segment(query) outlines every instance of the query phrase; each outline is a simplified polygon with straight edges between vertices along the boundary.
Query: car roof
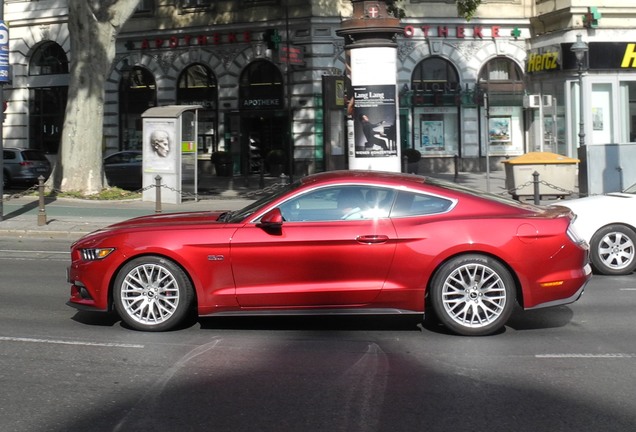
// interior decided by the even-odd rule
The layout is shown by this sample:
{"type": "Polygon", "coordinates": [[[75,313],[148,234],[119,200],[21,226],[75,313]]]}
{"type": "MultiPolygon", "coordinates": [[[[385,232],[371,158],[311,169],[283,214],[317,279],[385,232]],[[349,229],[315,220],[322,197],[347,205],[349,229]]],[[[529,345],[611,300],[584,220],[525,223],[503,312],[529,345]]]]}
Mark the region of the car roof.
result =
{"type": "Polygon", "coordinates": [[[375,181],[381,183],[385,182],[393,184],[395,183],[420,185],[426,182],[426,177],[412,174],[378,171],[356,170],[340,170],[338,171],[331,171],[323,172],[304,177],[300,180],[303,185],[315,184],[316,185],[335,182],[358,182],[375,181]]]}

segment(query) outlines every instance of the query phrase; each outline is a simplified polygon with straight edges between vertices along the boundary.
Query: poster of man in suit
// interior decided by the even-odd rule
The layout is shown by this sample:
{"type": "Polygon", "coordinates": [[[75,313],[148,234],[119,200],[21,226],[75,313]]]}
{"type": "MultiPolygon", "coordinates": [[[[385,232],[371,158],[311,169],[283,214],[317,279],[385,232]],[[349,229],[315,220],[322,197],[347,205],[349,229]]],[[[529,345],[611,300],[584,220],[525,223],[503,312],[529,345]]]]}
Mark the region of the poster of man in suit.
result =
{"type": "Polygon", "coordinates": [[[355,142],[355,157],[384,157],[397,155],[396,130],[396,96],[395,85],[367,85],[365,86],[354,86],[353,90],[354,96],[354,108],[353,116],[355,124],[354,136],[355,142]]]}

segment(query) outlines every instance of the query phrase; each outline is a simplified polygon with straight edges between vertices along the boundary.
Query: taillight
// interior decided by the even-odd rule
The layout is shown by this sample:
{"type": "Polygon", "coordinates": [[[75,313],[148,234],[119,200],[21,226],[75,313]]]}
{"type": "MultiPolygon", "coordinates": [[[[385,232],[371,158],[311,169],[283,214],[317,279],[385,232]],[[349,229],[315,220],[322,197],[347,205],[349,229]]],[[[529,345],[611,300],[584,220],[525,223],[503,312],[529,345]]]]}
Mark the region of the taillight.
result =
{"type": "Polygon", "coordinates": [[[29,161],[24,161],[19,163],[21,166],[26,167],[33,165],[33,163],[29,161]]]}
{"type": "Polygon", "coordinates": [[[585,241],[583,237],[578,233],[573,224],[576,219],[576,214],[571,220],[566,231],[568,236],[574,243],[578,244],[585,243],[585,241]]]}

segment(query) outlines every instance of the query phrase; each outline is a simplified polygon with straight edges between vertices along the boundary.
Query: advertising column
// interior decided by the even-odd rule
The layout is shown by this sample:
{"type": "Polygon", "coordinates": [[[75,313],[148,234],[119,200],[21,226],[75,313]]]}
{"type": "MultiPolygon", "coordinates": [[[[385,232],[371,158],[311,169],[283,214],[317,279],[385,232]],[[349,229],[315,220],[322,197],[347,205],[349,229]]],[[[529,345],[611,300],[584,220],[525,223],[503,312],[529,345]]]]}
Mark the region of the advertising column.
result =
{"type": "Polygon", "coordinates": [[[356,169],[401,172],[401,161],[399,145],[398,108],[396,99],[397,89],[397,47],[393,37],[402,31],[398,19],[388,16],[385,2],[375,1],[357,1],[353,0],[353,18],[343,22],[337,34],[345,38],[350,79],[347,130],[347,148],[349,168],[356,169]]]}

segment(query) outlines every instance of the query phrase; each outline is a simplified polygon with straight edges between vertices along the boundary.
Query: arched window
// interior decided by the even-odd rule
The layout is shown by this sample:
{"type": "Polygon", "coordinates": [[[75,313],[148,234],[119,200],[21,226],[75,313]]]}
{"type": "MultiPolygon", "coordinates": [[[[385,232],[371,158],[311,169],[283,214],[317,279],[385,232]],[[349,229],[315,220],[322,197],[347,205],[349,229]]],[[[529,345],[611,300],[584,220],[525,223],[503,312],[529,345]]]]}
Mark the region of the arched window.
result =
{"type": "MultiPolygon", "coordinates": [[[[258,60],[249,64],[241,74],[239,88],[239,93],[241,101],[252,101],[249,103],[260,103],[260,106],[252,106],[252,108],[267,108],[261,104],[273,104],[268,108],[283,108],[283,81],[281,72],[277,67],[268,61],[264,60],[258,60]]],[[[244,104],[241,108],[250,108],[244,104]]]]}
{"type": "Polygon", "coordinates": [[[200,64],[193,64],[187,68],[182,72],[178,82],[178,88],[180,92],[186,89],[198,89],[197,92],[201,89],[216,89],[217,85],[217,82],[215,77],[207,66],[200,64]]]}
{"type": "Polygon", "coordinates": [[[40,45],[33,54],[29,66],[29,75],[34,76],[60,74],[68,74],[68,60],[66,54],[60,45],[54,42],[49,41],[40,45]]]}
{"type": "Polygon", "coordinates": [[[451,63],[444,59],[435,57],[424,60],[418,64],[412,74],[411,89],[415,91],[430,91],[441,90],[446,88],[457,89],[459,82],[458,74],[455,68],[451,63]]]}
{"type": "Polygon", "coordinates": [[[183,70],[178,80],[177,91],[177,103],[180,105],[200,105],[204,108],[198,112],[198,153],[210,153],[216,151],[218,143],[217,130],[217,108],[218,90],[216,78],[210,69],[206,65],[200,64],[192,64],[183,70]]]}
{"type": "Polygon", "coordinates": [[[488,90],[491,92],[518,92],[523,91],[523,74],[520,67],[511,59],[504,57],[497,57],[488,61],[482,68],[479,74],[478,81],[480,87],[483,91],[488,90]]]}

